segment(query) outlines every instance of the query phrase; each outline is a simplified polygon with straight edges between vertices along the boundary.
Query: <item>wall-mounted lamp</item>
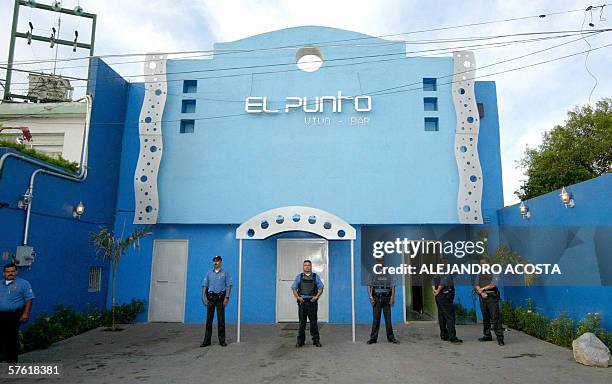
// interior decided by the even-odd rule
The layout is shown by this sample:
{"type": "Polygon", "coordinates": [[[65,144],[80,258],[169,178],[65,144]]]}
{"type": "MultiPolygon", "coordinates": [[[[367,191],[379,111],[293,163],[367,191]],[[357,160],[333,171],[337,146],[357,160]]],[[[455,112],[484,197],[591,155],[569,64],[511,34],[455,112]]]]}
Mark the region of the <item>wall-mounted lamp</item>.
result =
{"type": "Polygon", "coordinates": [[[522,200],[519,207],[519,211],[521,215],[522,215],[524,219],[530,219],[531,215],[531,214],[528,207],[525,205],[523,201],[522,200]]]}
{"type": "Polygon", "coordinates": [[[23,209],[27,209],[30,204],[31,204],[32,198],[32,194],[29,188],[24,194],[20,200],[18,202],[18,208],[23,209]]]}
{"type": "Polygon", "coordinates": [[[85,211],[85,207],[82,201],[81,201],[74,207],[73,212],[73,218],[78,219],[83,215],[85,211]]]}
{"type": "Polygon", "coordinates": [[[77,5],[74,9],[74,14],[78,16],[81,16],[84,12],[83,8],[79,5],[77,5]]]}
{"type": "Polygon", "coordinates": [[[572,208],[575,206],[575,202],[570,193],[563,187],[560,194],[560,198],[566,208],[572,208]]]}
{"type": "Polygon", "coordinates": [[[52,6],[51,6],[54,11],[58,11],[59,12],[61,10],[62,6],[61,7],[61,2],[56,0],[56,1],[53,2],[52,6]]]}

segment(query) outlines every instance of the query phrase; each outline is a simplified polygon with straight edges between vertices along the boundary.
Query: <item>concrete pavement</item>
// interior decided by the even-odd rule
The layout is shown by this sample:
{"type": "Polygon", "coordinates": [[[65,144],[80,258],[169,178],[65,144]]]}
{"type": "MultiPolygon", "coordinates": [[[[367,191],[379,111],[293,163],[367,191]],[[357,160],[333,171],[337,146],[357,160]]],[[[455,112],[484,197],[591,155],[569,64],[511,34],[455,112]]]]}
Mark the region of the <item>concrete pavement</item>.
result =
{"type": "Polygon", "coordinates": [[[58,362],[64,364],[64,379],[19,380],[19,382],[110,383],[306,383],[322,382],[355,384],[360,383],[453,383],[535,383],[540,384],[587,383],[591,384],[612,382],[612,369],[593,368],[580,365],[573,360],[572,351],[539,340],[517,331],[506,331],[506,346],[500,348],[496,342],[481,343],[477,341],[481,331],[481,325],[458,326],[458,336],[464,340],[463,345],[454,345],[441,341],[438,336],[437,324],[432,322],[419,322],[395,327],[401,345],[387,344],[383,326],[377,345],[365,345],[370,326],[358,326],[358,343],[352,343],[350,326],[323,324],[321,330],[322,348],[314,348],[308,336],[306,347],[295,349],[295,326],[291,324],[265,325],[243,325],[242,343],[235,344],[235,326],[228,326],[229,346],[224,348],[218,345],[215,334],[212,347],[199,348],[203,335],[202,326],[194,325],[156,323],[127,325],[123,331],[111,333],[97,329],[56,344],[50,348],[21,355],[20,362],[58,362]]]}

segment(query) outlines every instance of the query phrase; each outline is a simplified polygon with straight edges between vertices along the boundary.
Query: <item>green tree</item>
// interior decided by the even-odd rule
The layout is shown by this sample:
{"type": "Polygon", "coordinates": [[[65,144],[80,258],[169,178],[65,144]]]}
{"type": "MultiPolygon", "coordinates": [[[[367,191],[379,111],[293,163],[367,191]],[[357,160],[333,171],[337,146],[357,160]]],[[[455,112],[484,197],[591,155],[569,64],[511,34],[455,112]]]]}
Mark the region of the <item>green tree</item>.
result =
{"type": "Polygon", "coordinates": [[[568,118],[564,125],[557,125],[549,132],[543,133],[543,143],[537,148],[527,148],[523,158],[519,163],[527,179],[517,192],[522,201],[531,198],[577,183],[599,176],[612,171],[612,98],[604,98],[596,103],[595,110],[591,106],[575,107],[573,111],[568,112],[568,118]]]}
{"type": "Polygon", "coordinates": [[[116,331],[116,273],[119,263],[121,257],[125,255],[126,249],[132,245],[135,249],[139,249],[139,240],[145,236],[151,234],[148,228],[139,228],[124,239],[125,225],[120,237],[116,237],[114,233],[105,228],[101,228],[99,232],[90,232],[90,239],[96,250],[96,256],[111,263],[111,268],[112,310],[112,324],[111,329],[116,331]]]}

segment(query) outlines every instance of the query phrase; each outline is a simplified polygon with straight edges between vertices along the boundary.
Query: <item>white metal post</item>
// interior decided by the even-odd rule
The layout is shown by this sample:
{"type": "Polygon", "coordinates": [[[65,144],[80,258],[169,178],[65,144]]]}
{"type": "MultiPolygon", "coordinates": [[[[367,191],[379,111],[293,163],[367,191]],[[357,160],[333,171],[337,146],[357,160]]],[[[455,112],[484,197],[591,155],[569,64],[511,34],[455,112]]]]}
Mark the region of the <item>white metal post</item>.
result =
{"type": "Polygon", "coordinates": [[[243,240],[239,238],[239,265],[238,288],[238,297],[237,320],[237,343],[240,343],[241,337],[241,315],[242,285],[242,268],[243,246],[243,240]]]}
{"type": "Polygon", "coordinates": [[[356,331],[355,308],[355,279],[354,256],[354,241],[352,238],[350,241],[351,265],[351,293],[352,315],[352,340],[354,344],[356,340],[356,331]]]}

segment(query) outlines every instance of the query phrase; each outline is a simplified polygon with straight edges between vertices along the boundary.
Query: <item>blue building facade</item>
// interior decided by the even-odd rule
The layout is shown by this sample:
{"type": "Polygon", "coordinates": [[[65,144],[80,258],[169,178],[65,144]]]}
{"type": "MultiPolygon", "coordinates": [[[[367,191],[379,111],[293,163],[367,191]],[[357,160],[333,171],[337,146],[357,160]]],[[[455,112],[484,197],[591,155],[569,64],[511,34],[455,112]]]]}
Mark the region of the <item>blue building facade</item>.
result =
{"type": "MultiPolygon", "coordinates": [[[[67,304],[77,308],[110,306],[109,267],[96,260],[87,235],[105,225],[123,234],[143,225],[150,226],[152,234],[141,240],[139,249],[130,249],[120,262],[117,279],[117,303],[143,298],[148,307],[138,320],[202,323],[206,312],[201,300],[201,283],[214,255],[222,255],[225,269],[233,276],[234,289],[226,314],[228,323],[238,322],[237,290],[242,256],[242,323],[271,323],[293,321],[297,311],[287,283],[301,271],[301,260],[311,257],[326,286],[320,319],[333,323],[352,323],[352,267],[355,273],[355,321],[361,324],[371,322],[371,307],[361,277],[366,273],[360,259],[363,234],[373,229],[398,228],[415,236],[450,225],[472,235],[487,227],[491,247],[508,241],[503,228],[557,226],[610,226],[609,203],[601,191],[610,190],[610,176],[571,187],[578,201],[591,201],[557,215],[558,192],[527,202],[534,215],[529,222],[521,217],[516,206],[503,208],[498,112],[495,82],[475,80],[476,61],[470,52],[456,52],[446,57],[408,57],[404,44],[343,30],[319,27],[299,27],[262,34],[233,42],[216,44],[210,57],[199,59],[168,59],[162,54],[152,54],[147,57],[145,82],[128,83],[99,60],[95,60],[90,92],[93,97],[87,180],[82,183],[43,177],[34,200],[31,242],[39,255],[31,268],[20,268],[20,275],[30,280],[38,293],[34,310],[50,312],[55,304],[67,304]],[[93,266],[103,267],[102,292],[87,292],[88,269],[93,266]],[[86,214],[79,220],[72,219],[71,207],[79,201],[87,203],[86,214]],[[330,229],[314,215],[302,214],[311,211],[330,218],[330,229]],[[268,211],[277,214],[247,226],[268,211]],[[56,285],[69,274],[69,284],[56,285]],[[280,225],[278,215],[281,210],[286,214],[280,225]],[[289,230],[271,230],[285,224],[289,230]]],[[[531,297],[541,311],[552,316],[566,310],[577,319],[594,310],[602,313],[604,324],[610,326],[609,287],[556,285],[543,287],[504,286],[504,296],[519,305],[531,297]],[[556,301],[560,291],[568,299],[562,304],[556,301]]],[[[3,230],[0,234],[1,249],[11,249],[20,244],[24,212],[15,207],[35,167],[15,160],[7,161],[0,179],[0,199],[10,205],[0,210],[3,230]]],[[[411,310],[433,310],[426,285],[421,293],[404,278],[397,287],[393,322],[412,321],[411,310]]],[[[469,285],[457,287],[457,299],[464,307],[478,309],[469,285]]],[[[516,243],[511,245],[529,257],[539,251],[516,243]]],[[[569,257],[565,265],[571,269],[579,262],[569,257]]]]}
{"type": "MultiPolygon", "coordinates": [[[[33,247],[36,256],[31,266],[19,268],[19,276],[30,281],[36,295],[32,311],[32,319],[43,313],[52,313],[57,305],[70,306],[78,310],[105,308],[107,299],[108,266],[97,258],[89,242],[89,233],[98,231],[102,227],[112,228],[115,223],[115,214],[124,120],[128,83],[102,61],[96,58],[92,63],[92,80],[89,90],[92,100],[89,134],[87,177],[81,182],[72,181],[42,173],[35,177],[27,244],[33,247]],[[90,270],[95,267],[101,268],[101,286],[94,291],[89,289],[90,270]],[[85,213],[78,219],[73,218],[73,209],[80,201],[85,203],[85,213]]],[[[0,178],[0,202],[4,203],[0,211],[0,250],[3,254],[2,265],[8,263],[15,252],[16,247],[23,244],[26,216],[26,211],[18,207],[18,202],[28,189],[32,174],[41,169],[66,172],[50,165],[36,165],[8,155],[4,160],[0,178]]],[[[0,158],[9,153],[18,153],[10,149],[0,148],[0,158]]]]}
{"type": "MultiPolygon", "coordinates": [[[[141,242],[141,248],[121,261],[117,283],[119,303],[137,297],[155,303],[155,248],[176,240],[187,245],[183,282],[179,278],[181,297],[170,299],[185,301],[174,321],[202,322],[205,311],[200,298],[202,277],[211,266],[211,258],[219,253],[237,285],[239,245],[236,230],[245,221],[265,211],[286,206],[314,207],[337,216],[356,229],[355,254],[360,255],[361,228],[391,225],[411,226],[470,225],[457,214],[465,208],[457,204],[462,182],[456,152],[461,116],[452,92],[466,91],[455,89],[457,57],[406,57],[404,45],[352,32],[323,27],[301,27],[272,32],[229,43],[216,44],[213,57],[205,60],[166,60],[160,74],[168,77],[161,83],[153,71],[144,83],[129,86],[115,229],[120,231],[124,225],[152,224],[153,235],[141,242]],[[298,68],[300,49],[305,49],[323,63],[320,69],[310,72],[298,68]],[[158,204],[143,204],[151,195],[139,193],[138,188],[146,190],[157,173],[158,204]],[[162,155],[157,169],[149,169],[149,146],[155,141],[155,156],[162,155]],[[364,44],[324,44],[333,41],[360,41],[364,44]],[[163,105],[163,118],[156,114],[159,105],[163,105]],[[148,136],[156,126],[162,134],[148,136]],[[258,47],[286,47],[268,51],[258,47]],[[157,106],[155,96],[163,97],[157,106]]],[[[250,323],[272,323],[283,320],[278,307],[284,305],[280,295],[292,296],[279,285],[279,240],[319,238],[305,231],[289,231],[263,239],[244,241],[242,322],[250,323]]],[[[470,121],[478,120],[480,130],[475,137],[481,173],[482,196],[476,205],[481,211],[475,223],[497,223],[497,211],[503,207],[497,104],[495,82],[471,83],[470,121]]],[[[343,240],[327,241],[326,280],[329,312],[327,322],[351,323],[350,243],[343,240]]],[[[365,289],[358,278],[356,284],[356,321],[362,323],[371,322],[371,309],[365,289]]],[[[405,322],[405,290],[398,286],[393,315],[395,322],[405,322]]],[[[237,320],[237,304],[234,293],[226,313],[229,323],[237,320]]],[[[464,303],[473,303],[468,289],[460,290],[464,303]]],[[[155,320],[151,308],[140,320],[155,320]]],[[[355,263],[355,276],[362,275],[360,262],[355,263]]],[[[301,264],[293,269],[293,277],[301,271],[301,264]]]]}

